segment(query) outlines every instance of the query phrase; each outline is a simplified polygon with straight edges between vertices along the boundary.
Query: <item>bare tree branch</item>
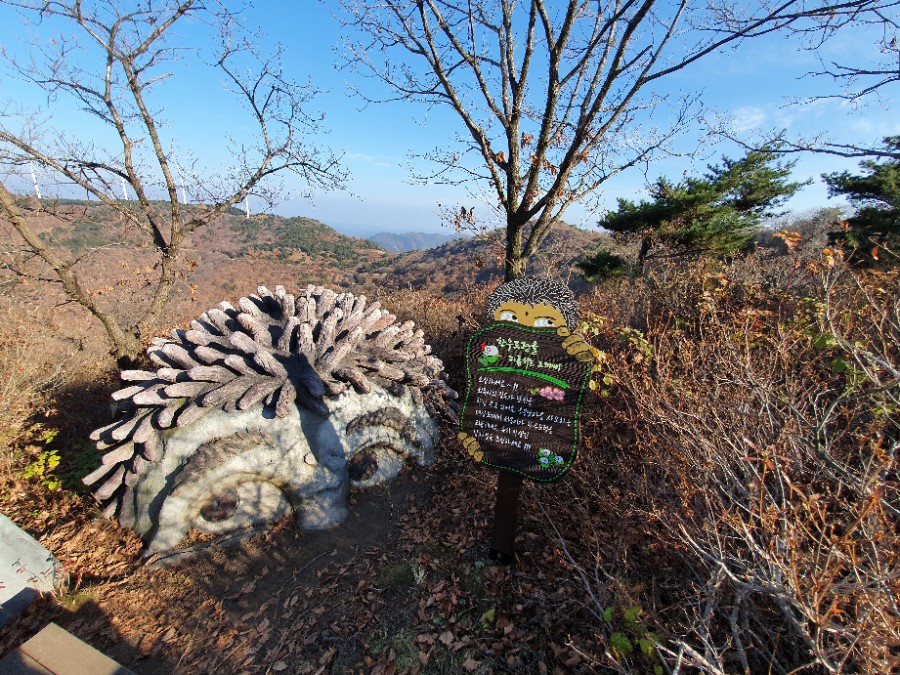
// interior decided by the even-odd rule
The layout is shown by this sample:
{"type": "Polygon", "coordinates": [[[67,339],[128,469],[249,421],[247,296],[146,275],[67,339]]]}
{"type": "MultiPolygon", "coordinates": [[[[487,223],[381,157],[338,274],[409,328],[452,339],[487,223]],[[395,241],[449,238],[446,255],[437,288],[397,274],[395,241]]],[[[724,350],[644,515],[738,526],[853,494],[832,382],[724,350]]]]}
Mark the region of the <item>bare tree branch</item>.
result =
{"type": "Polygon", "coordinates": [[[310,132],[318,131],[321,119],[310,115],[304,109],[317,92],[283,77],[278,51],[266,58],[258,52],[256,36],[247,35],[224,5],[193,0],[172,0],[134,7],[127,3],[72,0],[48,2],[3,1],[32,22],[66,26],[59,39],[42,41],[28,57],[7,45],[2,53],[13,73],[49,93],[51,104],[59,97],[70,97],[109,128],[111,135],[88,142],[72,139],[62,130],[38,132],[36,122],[20,115],[0,114],[0,165],[11,171],[32,162],[57,175],[65,185],[78,187],[111,208],[143,234],[158,257],[157,276],[151,297],[138,318],[127,322],[112,309],[99,308],[84,291],[64,257],[29,228],[27,215],[5,188],[0,215],[11,223],[29,247],[58,274],[68,295],[103,322],[118,357],[124,361],[140,356],[142,340],[150,335],[168,303],[178,277],[185,236],[217,219],[251,192],[267,194],[271,178],[286,171],[298,174],[308,188],[338,188],[345,178],[337,157],[304,141],[310,132]],[[193,162],[180,163],[174,139],[166,149],[164,110],[158,106],[157,90],[175,74],[174,62],[190,49],[194,59],[201,51],[193,44],[176,43],[172,27],[190,17],[215,35],[206,37],[220,46],[207,65],[223,74],[235,102],[242,107],[256,129],[254,138],[242,139],[231,168],[202,172],[193,162]],[[178,188],[190,180],[192,193],[203,201],[187,210],[178,200],[178,188]],[[121,183],[131,189],[137,202],[114,198],[113,187],[121,183]],[[184,166],[192,167],[188,178],[184,166]]]}
{"type": "Polygon", "coordinates": [[[655,132],[640,128],[651,108],[670,101],[659,82],[728,46],[778,31],[833,32],[843,25],[871,18],[897,5],[894,0],[859,0],[840,2],[739,3],[721,0],[695,6],[685,0],[671,4],[655,0],[569,0],[563,4],[540,0],[467,0],[343,0],[347,24],[362,30],[369,39],[348,44],[347,64],[377,79],[400,99],[450,107],[459,118],[465,131],[458,148],[428,154],[441,168],[417,175],[418,179],[486,183],[507,225],[506,277],[523,275],[526,263],[573,202],[591,198],[610,177],[667,152],[670,142],[689,120],[688,110],[680,108],[667,128],[655,132]]]}

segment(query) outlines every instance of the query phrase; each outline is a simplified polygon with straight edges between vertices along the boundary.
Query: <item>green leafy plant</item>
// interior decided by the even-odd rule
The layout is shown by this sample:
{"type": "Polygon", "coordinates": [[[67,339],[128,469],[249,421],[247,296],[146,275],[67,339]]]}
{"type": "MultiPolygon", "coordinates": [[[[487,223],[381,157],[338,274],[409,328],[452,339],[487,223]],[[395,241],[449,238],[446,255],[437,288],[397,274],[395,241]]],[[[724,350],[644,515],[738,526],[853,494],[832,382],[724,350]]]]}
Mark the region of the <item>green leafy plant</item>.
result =
{"type": "Polygon", "coordinates": [[[605,622],[613,628],[609,638],[609,648],[617,659],[627,658],[636,654],[645,659],[652,668],[653,675],[662,675],[664,671],[657,654],[655,645],[659,642],[659,636],[650,630],[643,624],[641,617],[643,610],[638,604],[624,607],[611,606],[604,609],[603,615],[605,622]]]}
{"type": "MultiPolygon", "coordinates": [[[[36,479],[44,487],[50,490],[57,490],[61,485],[61,480],[55,473],[61,461],[59,450],[54,448],[48,448],[39,452],[36,459],[25,467],[21,474],[22,478],[29,480],[36,479]]],[[[35,428],[35,432],[40,434],[34,439],[45,447],[53,442],[58,434],[58,429],[45,429],[38,424],[35,428]]],[[[41,450],[39,445],[28,445],[26,449],[29,453],[41,450]]]]}
{"type": "Polygon", "coordinates": [[[589,283],[595,284],[609,278],[626,276],[630,273],[631,268],[626,260],[621,256],[605,248],[599,248],[592,253],[586,255],[575,264],[580,269],[585,280],[589,283]]]}
{"type": "Polygon", "coordinates": [[[81,445],[71,457],[67,452],[65,470],[60,473],[61,486],[67,490],[78,491],[86,491],[86,486],[82,483],[82,479],[98,467],[102,454],[93,443],[88,442],[81,445]]]}
{"type": "Polygon", "coordinates": [[[627,343],[634,351],[632,359],[635,363],[648,362],[652,360],[654,355],[654,348],[641,330],[625,327],[619,330],[620,339],[623,343],[627,343]]]}
{"type": "MultiPolygon", "coordinates": [[[[598,393],[604,397],[611,396],[611,388],[617,381],[616,377],[610,373],[607,367],[610,357],[606,351],[596,350],[591,372],[591,378],[588,384],[590,390],[598,393]]],[[[595,312],[588,312],[581,321],[578,328],[578,332],[588,339],[597,338],[603,334],[606,322],[605,317],[595,312]]]]}

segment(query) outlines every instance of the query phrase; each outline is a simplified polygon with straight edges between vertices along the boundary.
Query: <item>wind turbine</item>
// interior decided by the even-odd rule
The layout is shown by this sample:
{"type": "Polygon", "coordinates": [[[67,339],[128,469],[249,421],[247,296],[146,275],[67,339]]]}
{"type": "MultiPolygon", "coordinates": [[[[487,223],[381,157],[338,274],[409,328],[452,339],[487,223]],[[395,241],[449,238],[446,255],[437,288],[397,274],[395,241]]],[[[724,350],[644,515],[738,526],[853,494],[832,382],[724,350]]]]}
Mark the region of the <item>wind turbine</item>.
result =
{"type": "Polygon", "coordinates": [[[249,194],[248,192],[245,196],[244,204],[245,208],[245,218],[248,220],[251,214],[250,212],[249,199],[249,194]]]}
{"type": "MultiPolygon", "coordinates": [[[[174,141],[172,141],[170,145],[170,149],[169,153],[181,179],[181,204],[187,204],[186,187],[186,176],[183,168],[177,158],[174,146],[174,141]]],[[[177,187],[176,189],[176,195],[177,193],[177,187]]]]}
{"type": "Polygon", "coordinates": [[[38,200],[42,199],[42,195],[40,189],[37,179],[33,161],[28,164],[30,164],[30,168],[35,194],[38,200]]]}
{"type": "Polygon", "coordinates": [[[129,201],[129,197],[127,191],[126,182],[123,176],[120,176],[123,200],[129,201]]]}

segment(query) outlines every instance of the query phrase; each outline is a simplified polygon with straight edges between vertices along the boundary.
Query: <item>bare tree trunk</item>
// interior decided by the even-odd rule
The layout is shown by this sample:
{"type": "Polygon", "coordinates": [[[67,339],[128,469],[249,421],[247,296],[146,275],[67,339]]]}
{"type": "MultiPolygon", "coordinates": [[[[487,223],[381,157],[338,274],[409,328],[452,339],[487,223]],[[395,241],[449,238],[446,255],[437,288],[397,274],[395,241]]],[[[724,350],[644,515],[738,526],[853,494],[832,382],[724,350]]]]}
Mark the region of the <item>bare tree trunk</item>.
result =
{"type": "Polygon", "coordinates": [[[528,259],[523,254],[523,248],[522,244],[524,224],[520,222],[520,218],[515,214],[511,213],[507,216],[506,239],[506,251],[504,263],[504,281],[508,282],[525,276],[528,259]]]}
{"type": "Polygon", "coordinates": [[[136,329],[139,335],[149,336],[159,322],[166,307],[169,303],[177,280],[178,270],[178,258],[181,246],[180,235],[177,241],[161,249],[160,268],[159,275],[154,293],[149,306],[143,316],[138,320],[136,329]]]}
{"type": "Polygon", "coordinates": [[[140,338],[134,331],[125,330],[108,312],[97,306],[91,295],[81,284],[75,271],[71,269],[71,264],[60,257],[40,239],[30,226],[11,193],[0,182],[0,211],[9,221],[35,254],[51,267],[59,278],[68,296],[95,316],[102,324],[113,347],[113,352],[120,366],[131,365],[139,359],[143,350],[140,338]]]}
{"type": "Polygon", "coordinates": [[[642,276],[645,264],[653,243],[651,235],[646,234],[642,237],[636,263],[636,270],[637,276],[642,276]]]}

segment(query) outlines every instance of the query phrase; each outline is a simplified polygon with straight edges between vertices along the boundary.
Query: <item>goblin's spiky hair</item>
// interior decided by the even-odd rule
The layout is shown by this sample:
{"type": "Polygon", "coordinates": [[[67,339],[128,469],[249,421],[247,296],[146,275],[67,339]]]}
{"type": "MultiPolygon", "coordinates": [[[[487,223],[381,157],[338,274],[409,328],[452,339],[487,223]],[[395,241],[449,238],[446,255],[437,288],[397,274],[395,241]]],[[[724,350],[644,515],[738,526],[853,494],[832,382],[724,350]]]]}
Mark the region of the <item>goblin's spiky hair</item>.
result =
{"type": "Polygon", "coordinates": [[[157,367],[156,371],[126,370],[120,376],[129,385],[113,394],[119,408],[117,421],[92,433],[99,449],[105,452],[101,467],[83,479],[86,484],[97,485],[96,496],[106,507],[107,516],[117,513],[122,524],[130,526],[134,515],[120,510],[130,502],[125,498],[148,463],[160,459],[160,431],[191,425],[211,409],[244,410],[261,402],[272,407],[280,418],[298,404],[322,415],[330,414],[322,398],[339,395],[349,388],[366,395],[375,383],[397,396],[407,391],[434,414],[455,394],[444,385],[442,366],[411,321],[397,324],[395,316],[362,297],[309,285],[296,297],[278,285],[274,293],[261,286],[257,294],[241,298],[236,308],[225,302],[205,313],[186,330],[173,331],[171,339],[155,339],[147,354],[157,367]]]}
{"type": "Polygon", "coordinates": [[[569,329],[575,331],[578,322],[577,307],[572,291],[565,286],[559,283],[547,280],[525,277],[501,285],[488,297],[487,308],[492,318],[499,306],[505,302],[510,301],[528,305],[544,304],[558,309],[562,314],[569,329]]]}

